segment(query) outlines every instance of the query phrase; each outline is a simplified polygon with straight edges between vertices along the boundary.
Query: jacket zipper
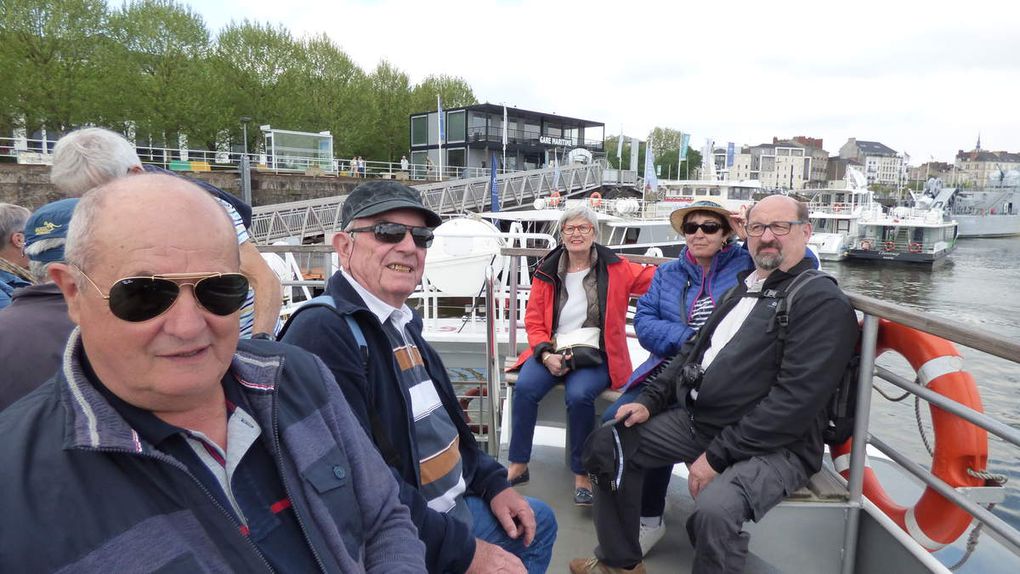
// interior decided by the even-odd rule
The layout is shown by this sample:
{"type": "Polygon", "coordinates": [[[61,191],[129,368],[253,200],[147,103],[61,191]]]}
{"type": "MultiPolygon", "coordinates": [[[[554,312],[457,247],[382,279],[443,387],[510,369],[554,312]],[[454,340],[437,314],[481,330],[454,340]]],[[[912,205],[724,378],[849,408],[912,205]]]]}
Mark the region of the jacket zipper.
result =
{"type": "MultiPolygon", "coordinates": [[[[278,427],[278,415],[276,403],[276,391],[273,392],[272,416],[273,438],[276,451],[278,472],[285,491],[290,498],[291,496],[291,489],[289,488],[285,472],[283,472],[284,464],[278,427]]],[[[328,572],[308,534],[308,532],[297,506],[292,504],[295,516],[307,544],[321,572],[325,573],[328,572]]]]}
{"type": "Polygon", "coordinates": [[[77,447],[86,450],[99,452],[118,453],[149,458],[165,463],[180,470],[192,480],[223,514],[230,522],[236,524],[233,530],[248,546],[266,567],[267,571],[276,573],[275,571],[263,554],[250,539],[242,535],[232,513],[228,512],[200,481],[184,466],[171,457],[160,454],[149,454],[142,452],[136,452],[125,449],[100,447],[77,447]]]}

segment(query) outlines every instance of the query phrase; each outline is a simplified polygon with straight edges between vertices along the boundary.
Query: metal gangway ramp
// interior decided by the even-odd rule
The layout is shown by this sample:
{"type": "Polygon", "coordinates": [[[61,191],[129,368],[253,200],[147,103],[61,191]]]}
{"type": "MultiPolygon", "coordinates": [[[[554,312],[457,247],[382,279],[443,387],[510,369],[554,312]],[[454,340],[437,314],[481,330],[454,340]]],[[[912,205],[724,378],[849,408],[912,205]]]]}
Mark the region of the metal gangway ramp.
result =
{"type": "MultiPolygon", "coordinates": [[[[255,243],[265,245],[281,239],[298,237],[302,239],[326,235],[340,230],[340,213],[345,195],[253,207],[253,221],[249,231],[255,243]]],[[[559,181],[555,183],[556,169],[552,167],[497,175],[500,209],[513,209],[528,206],[536,199],[547,196],[555,189],[565,197],[580,195],[599,188],[602,184],[603,166],[599,161],[589,164],[571,164],[559,168],[559,181]]],[[[490,177],[475,177],[411,185],[421,192],[424,205],[441,215],[451,215],[489,210],[491,206],[490,177]]]]}

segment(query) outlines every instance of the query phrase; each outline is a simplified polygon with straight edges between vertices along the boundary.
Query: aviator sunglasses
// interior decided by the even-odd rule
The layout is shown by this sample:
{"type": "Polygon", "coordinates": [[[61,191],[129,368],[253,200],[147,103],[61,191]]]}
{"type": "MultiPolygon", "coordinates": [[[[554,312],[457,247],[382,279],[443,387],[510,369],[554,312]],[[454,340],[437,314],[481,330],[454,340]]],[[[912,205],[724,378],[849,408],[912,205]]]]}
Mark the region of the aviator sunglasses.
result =
{"type": "Polygon", "coordinates": [[[429,248],[434,237],[433,229],[426,227],[422,227],[410,226],[398,223],[386,222],[381,222],[370,226],[352,229],[348,230],[349,233],[362,232],[373,232],[374,236],[376,240],[383,243],[396,244],[401,242],[404,238],[407,232],[410,232],[413,241],[416,246],[422,248],[429,248]]]}
{"type": "Polygon", "coordinates": [[[712,221],[702,223],[686,222],[682,224],[682,230],[685,234],[692,235],[696,233],[699,228],[707,235],[711,235],[720,231],[723,227],[720,223],[712,221]]]}
{"type": "Polygon", "coordinates": [[[128,322],[143,322],[159,316],[171,308],[179,297],[182,285],[190,285],[200,306],[208,312],[221,316],[229,315],[239,310],[247,297],[249,283],[247,278],[239,273],[202,273],[198,274],[180,273],[122,278],[114,283],[106,295],[93,280],[78,267],[74,266],[108,303],[113,315],[128,322]]]}

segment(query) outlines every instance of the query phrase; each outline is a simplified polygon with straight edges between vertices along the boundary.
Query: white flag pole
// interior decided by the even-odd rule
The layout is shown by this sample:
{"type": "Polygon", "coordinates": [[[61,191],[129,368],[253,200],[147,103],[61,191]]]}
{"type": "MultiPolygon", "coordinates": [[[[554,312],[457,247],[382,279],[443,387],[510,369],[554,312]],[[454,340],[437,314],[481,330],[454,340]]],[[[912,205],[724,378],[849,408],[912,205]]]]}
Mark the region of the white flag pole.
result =
{"type": "Polygon", "coordinates": [[[438,147],[439,159],[437,181],[441,181],[443,173],[443,142],[444,130],[443,111],[441,105],[441,96],[437,93],[437,104],[438,136],[438,147]]]}

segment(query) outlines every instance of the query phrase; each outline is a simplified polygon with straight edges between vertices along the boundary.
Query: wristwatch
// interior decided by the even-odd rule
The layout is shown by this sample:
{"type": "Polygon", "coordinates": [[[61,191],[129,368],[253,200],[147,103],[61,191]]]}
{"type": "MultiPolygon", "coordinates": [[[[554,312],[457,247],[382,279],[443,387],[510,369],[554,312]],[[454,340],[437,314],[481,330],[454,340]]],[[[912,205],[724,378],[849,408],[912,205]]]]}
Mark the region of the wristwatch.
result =
{"type": "Polygon", "coordinates": [[[276,341],[276,337],[272,334],[265,332],[260,332],[252,335],[251,338],[253,340],[261,340],[276,341]]]}

